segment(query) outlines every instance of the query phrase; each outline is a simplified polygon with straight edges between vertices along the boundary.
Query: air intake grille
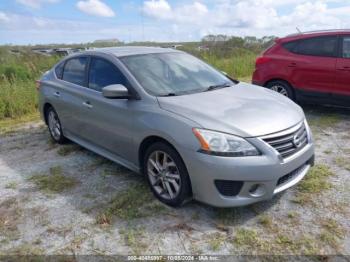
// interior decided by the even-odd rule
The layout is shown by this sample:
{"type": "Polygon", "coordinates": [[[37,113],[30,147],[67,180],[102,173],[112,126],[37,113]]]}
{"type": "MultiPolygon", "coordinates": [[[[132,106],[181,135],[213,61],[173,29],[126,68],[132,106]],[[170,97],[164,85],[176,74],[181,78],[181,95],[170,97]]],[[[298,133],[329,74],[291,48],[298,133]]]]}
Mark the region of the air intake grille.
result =
{"type": "Polygon", "coordinates": [[[236,196],[240,191],[243,185],[243,183],[242,181],[238,181],[220,180],[215,180],[215,184],[217,188],[220,193],[221,194],[225,196],[236,196]]]}
{"type": "Polygon", "coordinates": [[[306,128],[304,123],[303,123],[300,128],[293,132],[288,133],[281,135],[277,135],[273,137],[264,138],[262,139],[274,148],[281,154],[283,158],[286,158],[294,154],[299,151],[303,148],[308,144],[308,138],[306,128]]]}
{"type": "Polygon", "coordinates": [[[305,164],[295,170],[291,172],[286,175],[285,175],[280,178],[279,179],[277,183],[277,187],[278,186],[282,184],[284,184],[292,180],[297,176],[306,168],[307,164],[305,164]]]}

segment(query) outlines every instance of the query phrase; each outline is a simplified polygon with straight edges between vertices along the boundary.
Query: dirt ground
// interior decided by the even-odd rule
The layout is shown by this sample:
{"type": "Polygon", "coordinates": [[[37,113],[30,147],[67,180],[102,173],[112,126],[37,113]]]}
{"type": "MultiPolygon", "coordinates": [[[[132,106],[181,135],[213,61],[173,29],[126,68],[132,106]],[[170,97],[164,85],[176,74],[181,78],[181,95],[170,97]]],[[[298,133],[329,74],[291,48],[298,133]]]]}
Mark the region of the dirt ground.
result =
{"type": "Polygon", "coordinates": [[[178,209],[169,208],[155,200],[149,192],[144,179],[128,170],[72,143],[64,146],[53,144],[43,122],[32,122],[13,129],[0,135],[0,255],[29,254],[89,254],[100,255],[161,254],[299,254],[317,255],[338,254],[350,255],[350,110],[324,107],[304,106],[305,111],[313,130],[316,147],[316,165],[300,185],[290,189],[269,201],[245,207],[225,209],[214,208],[193,201],[178,209]]]}

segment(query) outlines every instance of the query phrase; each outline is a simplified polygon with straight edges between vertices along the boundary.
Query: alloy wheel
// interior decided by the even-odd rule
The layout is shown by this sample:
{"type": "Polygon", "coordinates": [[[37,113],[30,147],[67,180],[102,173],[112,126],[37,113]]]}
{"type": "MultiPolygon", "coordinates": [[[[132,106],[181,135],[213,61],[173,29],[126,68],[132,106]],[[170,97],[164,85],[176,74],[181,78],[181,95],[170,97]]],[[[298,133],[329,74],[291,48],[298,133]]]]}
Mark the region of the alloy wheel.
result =
{"type": "Polygon", "coordinates": [[[149,157],[147,163],[147,173],[150,179],[151,185],[156,193],[161,197],[165,199],[173,199],[177,197],[180,191],[181,187],[181,178],[179,170],[176,164],[172,158],[166,153],[162,151],[154,151],[149,157]]]}
{"type": "Polygon", "coordinates": [[[270,89],[281,94],[282,95],[287,96],[285,97],[289,97],[288,92],[284,86],[280,85],[273,85],[270,89]]]}

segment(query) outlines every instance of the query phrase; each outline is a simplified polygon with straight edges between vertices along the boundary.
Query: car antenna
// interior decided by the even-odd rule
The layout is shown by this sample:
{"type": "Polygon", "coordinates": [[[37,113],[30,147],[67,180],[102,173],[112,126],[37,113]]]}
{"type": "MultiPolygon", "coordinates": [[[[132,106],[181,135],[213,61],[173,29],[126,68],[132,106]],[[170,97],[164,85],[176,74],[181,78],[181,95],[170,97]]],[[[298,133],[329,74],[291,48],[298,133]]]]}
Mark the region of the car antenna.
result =
{"type": "Polygon", "coordinates": [[[301,33],[302,35],[302,32],[297,26],[296,29],[300,35],[301,33]]]}

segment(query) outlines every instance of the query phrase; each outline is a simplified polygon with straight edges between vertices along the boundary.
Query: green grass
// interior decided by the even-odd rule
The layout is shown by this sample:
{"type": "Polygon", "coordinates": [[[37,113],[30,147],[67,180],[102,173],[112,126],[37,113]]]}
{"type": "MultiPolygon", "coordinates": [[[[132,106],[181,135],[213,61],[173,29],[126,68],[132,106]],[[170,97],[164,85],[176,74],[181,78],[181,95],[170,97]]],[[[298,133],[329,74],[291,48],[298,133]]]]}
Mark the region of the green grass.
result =
{"type": "Polygon", "coordinates": [[[276,247],[274,241],[267,239],[262,238],[262,236],[266,236],[264,234],[260,234],[254,229],[242,228],[238,228],[235,233],[232,243],[241,250],[242,250],[244,255],[259,254],[271,254],[271,253],[273,249],[275,254],[276,252],[276,247]]]}
{"type": "Polygon", "coordinates": [[[61,167],[60,166],[56,166],[51,168],[50,167],[49,174],[38,174],[31,176],[28,180],[36,185],[38,189],[47,193],[60,193],[68,189],[70,189],[74,187],[78,184],[78,181],[74,178],[63,175],[63,172],[61,167]]]}
{"type": "Polygon", "coordinates": [[[233,241],[235,245],[245,247],[250,247],[254,248],[259,247],[262,245],[262,242],[258,235],[257,231],[252,229],[240,228],[236,231],[233,241]]]}
{"type": "Polygon", "coordinates": [[[82,149],[83,148],[76,144],[67,144],[69,145],[64,145],[60,146],[57,152],[58,155],[63,156],[67,156],[75,152],[81,151],[82,149]]]}
{"type": "Polygon", "coordinates": [[[222,57],[217,54],[213,54],[211,53],[202,55],[200,57],[213,66],[218,69],[225,72],[232,77],[237,78],[243,78],[243,81],[250,81],[250,77],[254,70],[255,66],[255,62],[257,55],[255,52],[250,51],[246,49],[239,49],[225,55],[225,57],[222,57]]]}
{"type": "Polygon", "coordinates": [[[220,249],[223,245],[226,239],[227,238],[223,235],[219,233],[214,233],[210,235],[208,241],[209,246],[212,251],[216,251],[220,250],[220,249]]]}
{"type": "Polygon", "coordinates": [[[164,205],[157,201],[151,193],[146,183],[139,183],[128,186],[129,187],[117,193],[98,215],[96,219],[97,224],[106,225],[112,224],[113,217],[117,217],[121,219],[129,221],[133,219],[140,218],[157,214],[158,215],[162,213],[166,209],[164,205]]]}
{"type": "Polygon", "coordinates": [[[334,174],[327,165],[323,164],[318,164],[311,168],[307,175],[304,178],[298,185],[297,188],[298,191],[294,202],[301,204],[305,204],[310,202],[315,194],[319,194],[323,192],[332,188],[332,184],[327,180],[331,177],[335,175],[334,174]]]}
{"type": "MultiPolygon", "coordinates": [[[[4,135],[12,133],[19,127],[25,123],[35,121],[39,121],[40,118],[38,112],[34,112],[36,113],[29,114],[16,118],[10,118],[0,119],[0,135],[4,135]]],[[[1,92],[0,94],[1,96],[1,92]]]]}
{"type": "Polygon", "coordinates": [[[340,238],[344,237],[345,232],[344,228],[343,228],[339,225],[337,221],[331,218],[327,218],[329,219],[323,219],[321,222],[321,226],[326,230],[337,237],[340,238]]]}
{"type": "Polygon", "coordinates": [[[328,180],[329,177],[334,176],[334,174],[327,165],[321,164],[313,166],[308,173],[302,181],[298,186],[298,190],[303,193],[320,193],[325,190],[329,189],[333,186],[332,185],[328,180]]]}
{"type": "Polygon", "coordinates": [[[17,185],[17,183],[15,182],[11,182],[5,185],[6,190],[7,189],[16,189],[17,185]]]}
{"type": "Polygon", "coordinates": [[[126,245],[132,250],[133,254],[140,254],[146,249],[148,245],[143,240],[145,233],[144,229],[140,227],[132,228],[133,227],[128,227],[128,228],[120,230],[119,232],[123,237],[126,245]]]}
{"type": "Polygon", "coordinates": [[[272,219],[268,215],[264,214],[262,215],[258,218],[259,225],[260,223],[261,225],[269,230],[273,230],[274,229],[274,225],[272,219]]]}
{"type": "Polygon", "coordinates": [[[339,115],[333,114],[325,114],[323,115],[309,120],[309,123],[312,128],[314,127],[322,129],[331,128],[333,127],[341,121],[342,119],[339,115]]]}
{"type": "Polygon", "coordinates": [[[345,235],[346,229],[339,225],[337,221],[331,218],[327,218],[329,219],[325,219],[321,220],[321,224],[322,230],[320,236],[321,241],[337,250],[339,250],[341,240],[345,237],[345,235]]]}
{"type": "Polygon", "coordinates": [[[6,239],[5,240],[9,241],[16,240],[20,238],[20,233],[17,226],[19,223],[23,214],[23,211],[19,204],[19,201],[15,198],[12,198],[5,200],[1,203],[0,204],[0,211],[1,209],[0,216],[0,239],[4,237],[6,239]]]}
{"type": "Polygon", "coordinates": [[[0,119],[9,118],[13,118],[22,116],[31,113],[35,112],[38,104],[38,96],[34,81],[24,80],[17,80],[12,82],[7,80],[1,81],[0,106],[0,119]]]}
{"type": "Polygon", "coordinates": [[[59,57],[51,56],[51,57],[35,54],[30,51],[29,48],[21,47],[21,53],[17,55],[10,53],[10,47],[2,46],[4,47],[0,47],[0,84],[1,88],[0,97],[0,120],[6,118],[17,118],[34,112],[37,110],[38,100],[38,93],[36,89],[35,82],[42,74],[53,66],[59,59],[59,57]]]}

